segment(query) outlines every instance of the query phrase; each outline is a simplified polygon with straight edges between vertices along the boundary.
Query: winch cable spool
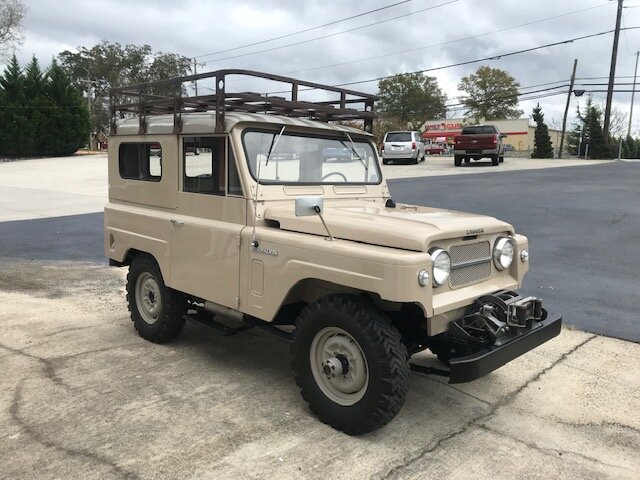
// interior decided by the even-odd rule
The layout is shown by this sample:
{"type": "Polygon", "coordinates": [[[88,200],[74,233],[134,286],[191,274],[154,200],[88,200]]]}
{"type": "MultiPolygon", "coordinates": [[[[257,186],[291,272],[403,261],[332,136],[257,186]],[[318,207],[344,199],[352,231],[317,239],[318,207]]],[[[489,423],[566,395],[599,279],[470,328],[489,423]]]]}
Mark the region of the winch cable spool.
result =
{"type": "Polygon", "coordinates": [[[486,347],[493,345],[501,339],[516,333],[519,328],[528,328],[532,320],[543,321],[547,316],[547,312],[542,306],[540,299],[533,297],[516,300],[519,296],[514,292],[502,292],[498,294],[481,296],[477,299],[462,319],[452,323],[452,333],[455,339],[464,344],[486,347]],[[519,307],[525,309],[519,311],[519,307]]]}

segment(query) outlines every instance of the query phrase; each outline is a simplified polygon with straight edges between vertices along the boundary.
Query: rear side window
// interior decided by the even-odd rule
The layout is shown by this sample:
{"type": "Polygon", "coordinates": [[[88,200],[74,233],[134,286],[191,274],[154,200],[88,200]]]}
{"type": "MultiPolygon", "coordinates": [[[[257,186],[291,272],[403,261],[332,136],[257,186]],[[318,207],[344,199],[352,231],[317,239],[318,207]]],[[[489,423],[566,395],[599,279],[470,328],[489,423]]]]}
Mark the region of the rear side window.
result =
{"type": "Polygon", "coordinates": [[[489,126],[474,126],[470,127],[463,127],[462,134],[474,135],[491,134],[497,134],[495,127],[489,126]]]}
{"type": "Polygon", "coordinates": [[[387,134],[386,142],[408,142],[412,141],[411,134],[411,132],[391,132],[387,134]]]}
{"type": "Polygon", "coordinates": [[[119,170],[121,178],[127,179],[159,182],[162,175],[162,150],[160,144],[156,143],[121,143],[119,149],[119,170]]]}

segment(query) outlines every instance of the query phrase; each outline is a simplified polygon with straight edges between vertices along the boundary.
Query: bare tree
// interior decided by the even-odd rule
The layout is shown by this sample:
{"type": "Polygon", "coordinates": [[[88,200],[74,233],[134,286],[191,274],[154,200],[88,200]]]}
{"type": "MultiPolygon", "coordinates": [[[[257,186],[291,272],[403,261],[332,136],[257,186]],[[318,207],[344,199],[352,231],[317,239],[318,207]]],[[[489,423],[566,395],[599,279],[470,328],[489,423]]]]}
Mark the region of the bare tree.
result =
{"type": "Polygon", "coordinates": [[[628,128],[628,114],[618,107],[613,107],[611,112],[610,123],[610,133],[612,136],[621,138],[626,136],[628,128]]]}
{"type": "Polygon", "coordinates": [[[26,13],[27,9],[23,3],[19,0],[0,0],[0,55],[6,54],[6,51],[22,43],[24,36],[23,37],[22,21],[26,13]]]}

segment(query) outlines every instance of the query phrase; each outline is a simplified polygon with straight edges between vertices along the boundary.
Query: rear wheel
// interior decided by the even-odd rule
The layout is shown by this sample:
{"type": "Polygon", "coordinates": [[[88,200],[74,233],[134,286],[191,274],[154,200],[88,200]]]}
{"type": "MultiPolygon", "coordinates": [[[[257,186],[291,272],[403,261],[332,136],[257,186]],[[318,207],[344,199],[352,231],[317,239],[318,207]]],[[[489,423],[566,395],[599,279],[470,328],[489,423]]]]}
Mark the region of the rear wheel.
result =
{"type": "Polygon", "coordinates": [[[504,161],[504,155],[501,155],[499,158],[499,163],[503,163],[504,161]]]}
{"type": "Polygon", "coordinates": [[[463,158],[462,156],[456,155],[454,157],[454,165],[457,167],[461,166],[463,158]]]}
{"type": "Polygon", "coordinates": [[[164,283],[160,269],[154,258],[148,255],[139,255],[132,260],[127,279],[127,301],[134,327],[141,337],[155,343],[166,342],[180,335],[185,323],[184,316],[187,311],[187,304],[186,299],[182,294],[167,287],[164,283]]]}
{"type": "Polygon", "coordinates": [[[342,295],[331,295],[320,299],[306,307],[297,320],[292,347],[292,366],[295,373],[295,380],[311,410],[323,422],[350,435],[364,434],[379,429],[393,419],[403,405],[409,385],[409,368],[407,351],[399,332],[385,315],[357,297],[342,295]]]}
{"type": "Polygon", "coordinates": [[[466,164],[470,164],[471,162],[471,158],[467,157],[464,158],[464,163],[466,164]]]}
{"type": "Polygon", "coordinates": [[[491,159],[493,167],[499,165],[499,156],[497,155],[492,155],[491,159]]]}

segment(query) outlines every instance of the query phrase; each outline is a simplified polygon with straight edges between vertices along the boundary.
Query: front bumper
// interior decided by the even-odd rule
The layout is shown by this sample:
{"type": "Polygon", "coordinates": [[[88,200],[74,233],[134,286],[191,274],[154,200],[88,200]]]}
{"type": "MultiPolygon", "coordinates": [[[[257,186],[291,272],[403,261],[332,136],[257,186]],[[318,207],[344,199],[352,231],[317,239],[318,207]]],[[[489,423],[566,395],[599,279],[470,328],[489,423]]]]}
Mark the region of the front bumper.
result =
{"type": "Polygon", "coordinates": [[[533,324],[529,330],[518,335],[499,345],[490,346],[464,357],[450,359],[449,384],[462,383],[471,381],[479,378],[502,366],[512,360],[533,349],[558,335],[561,330],[562,316],[552,320],[548,319],[533,324]]]}

